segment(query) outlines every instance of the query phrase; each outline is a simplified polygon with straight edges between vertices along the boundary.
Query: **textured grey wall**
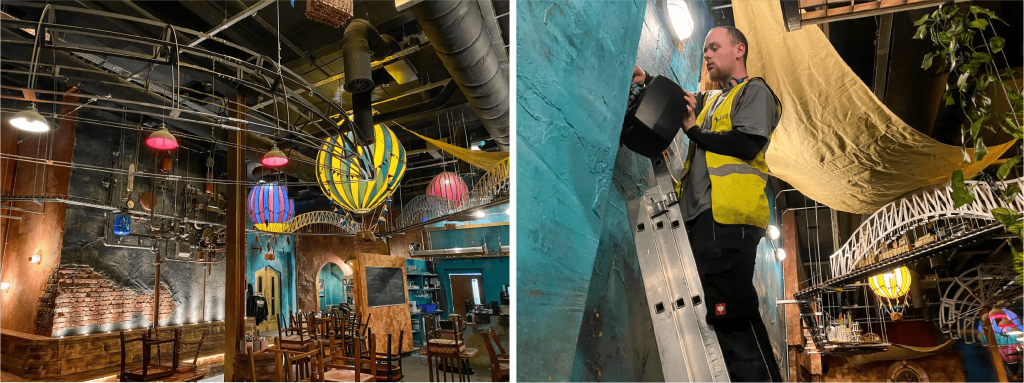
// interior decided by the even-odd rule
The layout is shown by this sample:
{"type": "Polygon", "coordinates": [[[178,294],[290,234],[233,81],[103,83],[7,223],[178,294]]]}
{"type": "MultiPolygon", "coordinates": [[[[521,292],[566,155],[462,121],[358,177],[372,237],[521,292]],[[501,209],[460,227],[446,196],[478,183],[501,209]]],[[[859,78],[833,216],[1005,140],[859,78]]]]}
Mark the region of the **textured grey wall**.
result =
{"type": "MultiPolygon", "coordinates": [[[[79,264],[92,266],[97,272],[125,288],[148,294],[153,292],[155,255],[147,250],[117,248],[104,246],[100,238],[103,234],[105,222],[111,218],[104,215],[104,211],[88,207],[68,205],[61,259],[61,265],[79,264]]],[[[178,262],[164,262],[161,267],[161,280],[170,291],[178,307],[169,318],[161,318],[160,325],[184,324],[224,319],[224,263],[214,265],[206,279],[204,303],[203,279],[207,271],[205,266],[178,262]],[[200,316],[205,305],[205,316],[200,316]]],[[[137,132],[82,122],[78,126],[74,156],[74,163],[107,167],[114,165],[127,169],[130,157],[137,162],[137,171],[153,172],[153,153],[140,140],[137,132]],[[115,161],[114,151],[120,151],[120,158],[115,161]]],[[[106,205],[107,191],[100,182],[110,174],[91,170],[75,169],[71,173],[70,197],[106,205]]],[[[205,154],[178,148],[179,159],[173,174],[183,176],[206,177],[205,154]]],[[[162,191],[157,213],[180,215],[185,204],[183,190],[186,182],[168,182],[166,191],[162,191]],[[177,193],[177,213],[173,213],[174,197],[177,193]]],[[[111,325],[89,325],[67,330],[53,336],[70,335],[149,326],[149,320],[143,315],[135,315],[131,322],[111,325]]],[[[136,176],[133,196],[138,210],[142,210],[137,202],[141,193],[151,190],[149,179],[136,176]]],[[[113,176],[118,179],[112,199],[117,206],[121,204],[117,189],[125,196],[126,176],[113,176]]],[[[133,216],[133,233],[149,234],[148,222],[133,216]]],[[[210,221],[223,222],[224,216],[210,213],[210,221]]],[[[108,242],[118,240],[116,235],[108,233],[108,242]]],[[[134,236],[125,243],[135,244],[134,236]]],[[[84,117],[98,118],[87,113],[84,117]]],[[[202,189],[203,185],[197,183],[196,188],[202,189]]]]}

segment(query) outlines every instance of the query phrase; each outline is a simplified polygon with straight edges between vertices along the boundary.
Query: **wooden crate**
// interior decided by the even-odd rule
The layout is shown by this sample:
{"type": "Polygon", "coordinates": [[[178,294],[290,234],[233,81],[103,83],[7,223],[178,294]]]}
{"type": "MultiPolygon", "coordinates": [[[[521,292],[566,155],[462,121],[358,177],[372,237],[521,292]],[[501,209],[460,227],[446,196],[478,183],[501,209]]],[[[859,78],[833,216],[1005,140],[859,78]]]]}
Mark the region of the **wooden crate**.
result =
{"type": "Polygon", "coordinates": [[[788,31],[798,30],[805,26],[855,18],[866,17],[928,7],[937,7],[946,1],[920,0],[875,0],[871,1],[835,0],[800,0],[798,1],[782,1],[783,18],[788,31]]]}

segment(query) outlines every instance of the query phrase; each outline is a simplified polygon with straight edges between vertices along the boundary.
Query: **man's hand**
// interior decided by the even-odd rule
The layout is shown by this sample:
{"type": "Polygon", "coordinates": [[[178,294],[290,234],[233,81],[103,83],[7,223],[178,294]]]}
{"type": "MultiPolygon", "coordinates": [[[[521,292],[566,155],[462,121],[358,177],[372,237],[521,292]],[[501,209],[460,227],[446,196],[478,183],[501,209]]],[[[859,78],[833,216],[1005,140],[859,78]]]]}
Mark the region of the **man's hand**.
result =
{"type": "Polygon", "coordinates": [[[694,95],[690,92],[684,91],[685,96],[684,97],[686,104],[687,112],[686,116],[683,121],[683,126],[684,132],[687,132],[691,127],[696,125],[696,117],[694,111],[696,104],[696,100],[694,95]]]}
{"type": "Polygon", "coordinates": [[[642,84],[646,80],[646,76],[644,71],[640,67],[635,65],[633,71],[633,73],[631,85],[635,85],[642,84]]]}

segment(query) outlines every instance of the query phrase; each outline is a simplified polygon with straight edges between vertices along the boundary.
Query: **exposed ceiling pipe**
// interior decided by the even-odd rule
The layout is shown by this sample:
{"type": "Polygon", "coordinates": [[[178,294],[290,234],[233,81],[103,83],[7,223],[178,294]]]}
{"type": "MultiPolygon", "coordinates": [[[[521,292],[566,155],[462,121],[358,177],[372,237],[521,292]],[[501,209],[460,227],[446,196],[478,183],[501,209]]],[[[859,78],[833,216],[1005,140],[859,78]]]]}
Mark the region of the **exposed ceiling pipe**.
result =
{"type": "MultiPolygon", "coordinates": [[[[75,84],[84,91],[96,95],[110,95],[118,99],[133,100],[155,105],[174,106],[174,102],[112,73],[102,73],[95,71],[97,65],[106,70],[113,70],[103,65],[104,61],[98,57],[94,58],[102,62],[88,63],[63,51],[54,49],[53,55],[47,54],[40,55],[40,61],[54,59],[54,65],[88,71],[89,78],[75,84]]],[[[315,160],[301,154],[297,151],[286,153],[293,159],[282,171],[304,181],[316,180],[314,165],[315,160]]],[[[272,140],[253,133],[246,133],[246,145],[259,151],[250,150],[246,152],[247,160],[258,162],[262,159],[262,150],[268,150],[275,144],[272,140]]],[[[211,126],[181,120],[168,120],[167,124],[200,136],[211,137],[211,126]]],[[[31,52],[23,49],[4,49],[2,55],[7,59],[29,61],[31,52]]],[[[167,114],[164,109],[129,103],[124,105],[130,109],[141,112],[159,114],[167,114]]],[[[214,127],[212,137],[219,141],[227,141],[226,129],[214,127]]],[[[4,40],[23,40],[26,39],[7,29],[3,29],[1,33],[4,40]]],[[[191,106],[184,100],[181,105],[207,113],[211,111],[197,105],[191,106]]],[[[217,123],[214,120],[197,115],[196,119],[209,123],[217,123]]],[[[227,149],[223,145],[220,149],[227,149]]]]}
{"type": "Polygon", "coordinates": [[[470,105],[481,120],[485,128],[502,151],[509,151],[509,125],[510,95],[508,71],[502,67],[500,59],[493,45],[489,30],[477,2],[465,1],[426,1],[413,6],[412,10],[421,27],[446,68],[467,98],[470,105]]]}
{"type": "Polygon", "coordinates": [[[372,76],[371,58],[370,51],[381,55],[386,56],[400,49],[398,43],[391,36],[379,34],[369,22],[359,19],[354,19],[349,22],[343,37],[344,64],[345,80],[344,89],[352,94],[353,116],[353,122],[362,135],[354,140],[356,145],[371,145],[374,141],[374,135],[371,94],[375,85],[372,76]]]}

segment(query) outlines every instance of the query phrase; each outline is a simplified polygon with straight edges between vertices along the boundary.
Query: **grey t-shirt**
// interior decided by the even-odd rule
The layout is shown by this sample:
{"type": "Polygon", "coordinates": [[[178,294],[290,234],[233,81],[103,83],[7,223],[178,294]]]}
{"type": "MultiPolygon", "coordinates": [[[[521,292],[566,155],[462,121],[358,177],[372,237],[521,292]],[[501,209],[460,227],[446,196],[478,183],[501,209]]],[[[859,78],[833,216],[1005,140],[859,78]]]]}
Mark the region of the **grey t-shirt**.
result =
{"type": "MultiPolygon", "coordinates": [[[[779,122],[780,116],[771,92],[762,81],[754,81],[744,87],[733,103],[731,118],[733,129],[744,133],[762,136],[768,138],[779,122]]],[[[683,220],[688,221],[695,219],[698,215],[711,207],[711,185],[709,173],[706,164],[705,150],[695,146],[695,151],[690,170],[683,180],[685,187],[680,198],[680,204],[683,220]]],[[[716,98],[700,128],[711,130],[712,121],[711,117],[725,97],[736,88],[731,86],[722,90],[722,95],[716,98]]],[[[694,113],[699,114],[703,107],[704,92],[695,93],[696,101],[696,108],[694,113]]],[[[767,150],[768,142],[762,150],[767,150]]]]}

